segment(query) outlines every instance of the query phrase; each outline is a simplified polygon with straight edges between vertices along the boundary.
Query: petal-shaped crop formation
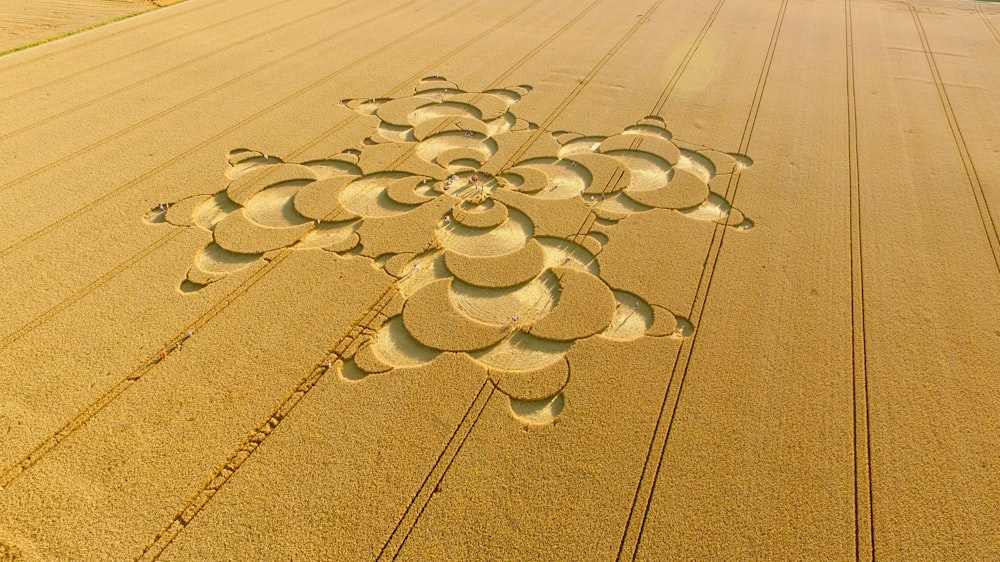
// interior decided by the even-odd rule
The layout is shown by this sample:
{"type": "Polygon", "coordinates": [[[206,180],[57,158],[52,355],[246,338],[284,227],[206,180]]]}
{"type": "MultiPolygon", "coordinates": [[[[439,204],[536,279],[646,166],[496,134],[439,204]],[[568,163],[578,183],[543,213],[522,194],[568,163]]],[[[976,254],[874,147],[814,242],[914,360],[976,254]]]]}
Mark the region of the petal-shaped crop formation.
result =
{"type": "Polygon", "coordinates": [[[195,256],[182,285],[187,293],[296,249],[333,252],[345,260],[366,260],[388,278],[387,301],[379,314],[363,317],[352,329],[358,344],[342,353],[344,379],[353,382],[428,365],[446,354],[465,354],[470,362],[490,371],[497,389],[508,396],[512,415],[525,423],[547,423],[564,411],[563,388],[570,382],[572,347],[588,337],[625,342],[645,337],[687,337],[694,328],[641,287],[613,287],[601,272],[602,252],[616,244],[618,228],[636,214],[650,213],[656,224],[680,220],[702,221],[710,228],[752,229],[754,223],[718,192],[751,163],[747,157],[676,140],[659,116],[648,116],[610,136],[543,130],[515,112],[515,107],[532,89],[522,85],[477,92],[463,90],[442,76],[428,76],[407,96],[348,99],[342,104],[373,123],[370,135],[339,153],[297,164],[259,150],[236,148],[229,153],[223,183],[208,192],[180,197],[176,203],[159,205],[146,213],[147,221],[200,230],[211,239],[195,256]]]}

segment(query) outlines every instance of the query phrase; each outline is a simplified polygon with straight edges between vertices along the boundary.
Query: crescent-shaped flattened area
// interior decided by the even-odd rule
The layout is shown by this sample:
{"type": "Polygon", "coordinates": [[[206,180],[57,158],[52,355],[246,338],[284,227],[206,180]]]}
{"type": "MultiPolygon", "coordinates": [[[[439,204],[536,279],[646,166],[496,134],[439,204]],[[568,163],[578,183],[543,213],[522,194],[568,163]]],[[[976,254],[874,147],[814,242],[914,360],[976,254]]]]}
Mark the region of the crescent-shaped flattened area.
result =
{"type": "Polygon", "coordinates": [[[470,147],[455,147],[457,148],[448,149],[438,154],[435,158],[435,162],[442,167],[447,167],[458,161],[466,160],[476,162],[478,167],[488,160],[488,155],[481,149],[470,147]]]}
{"type": "Polygon", "coordinates": [[[434,100],[424,97],[413,96],[409,97],[391,100],[379,106],[375,113],[382,121],[393,125],[409,127],[411,124],[410,117],[418,108],[436,103],[434,100]]]}
{"type": "Polygon", "coordinates": [[[522,161],[519,166],[536,168],[546,174],[549,179],[549,188],[541,191],[535,196],[547,199],[570,199],[578,196],[593,184],[593,174],[582,165],[578,165],[572,160],[559,160],[547,157],[541,157],[522,161]]]}
{"type": "Polygon", "coordinates": [[[460,206],[456,207],[453,212],[454,219],[461,224],[470,228],[478,228],[485,229],[497,227],[507,221],[509,217],[509,212],[507,206],[502,203],[493,200],[489,200],[482,204],[477,206],[473,209],[466,209],[460,206]]]}
{"type": "Polygon", "coordinates": [[[165,221],[175,226],[187,226],[195,224],[195,215],[200,206],[213,196],[201,194],[183,199],[169,206],[165,215],[165,221]]]}
{"type": "Polygon", "coordinates": [[[608,221],[619,221],[628,217],[627,213],[611,210],[602,205],[596,205],[593,210],[594,214],[600,219],[608,221]]]}
{"type": "Polygon", "coordinates": [[[389,184],[386,189],[386,194],[390,200],[403,205],[420,205],[435,198],[418,194],[415,188],[434,179],[422,176],[411,176],[400,179],[389,184]]]}
{"type": "Polygon", "coordinates": [[[529,281],[541,273],[545,264],[545,254],[540,244],[532,238],[524,247],[512,253],[496,256],[474,257],[448,250],[444,254],[445,265],[456,278],[471,285],[486,288],[509,288],[529,281]]]}
{"type": "Polygon", "coordinates": [[[308,167],[300,164],[281,163],[263,167],[259,170],[250,171],[231,182],[226,191],[231,200],[241,205],[245,205],[255,194],[270,186],[289,181],[301,180],[312,181],[317,179],[315,172],[308,167]]]}
{"type": "Polygon", "coordinates": [[[523,332],[518,331],[496,345],[481,351],[470,353],[470,357],[487,368],[507,373],[514,372],[534,372],[551,366],[565,359],[565,355],[572,346],[573,342],[559,342],[537,338],[523,332]]]}
{"type": "Polygon", "coordinates": [[[415,88],[415,92],[421,93],[438,89],[453,91],[457,93],[464,93],[455,83],[450,81],[443,77],[439,76],[428,76],[422,78],[420,82],[415,88]]]}
{"type": "Polygon", "coordinates": [[[713,150],[700,150],[699,153],[710,161],[715,166],[715,175],[720,175],[732,173],[739,164],[735,158],[729,154],[713,150]]]}
{"type": "Polygon", "coordinates": [[[669,310],[659,305],[652,305],[651,308],[653,312],[653,320],[652,325],[645,333],[651,336],[660,337],[673,335],[677,331],[678,327],[677,317],[669,310]]]}
{"type": "Polygon", "coordinates": [[[215,226],[219,222],[229,214],[240,209],[239,205],[230,200],[226,192],[221,191],[201,204],[195,211],[193,216],[195,224],[207,230],[214,230],[215,226]]]}
{"type": "Polygon", "coordinates": [[[476,135],[466,136],[464,132],[458,131],[451,131],[434,135],[424,139],[416,146],[415,153],[418,159],[425,162],[425,166],[437,168],[441,173],[425,173],[411,172],[441,179],[446,178],[447,171],[439,166],[430,163],[437,161],[438,156],[454,149],[469,148],[477,151],[482,155],[478,158],[465,155],[465,159],[473,159],[479,162],[487,161],[496,152],[497,144],[493,139],[485,138],[476,135]]]}
{"type": "Polygon", "coordinates": [[[595,153],[600,145],[606,137],[598,136],[584,136],[568,132],[566,136],[560,136],[559,141],[562,146],[558,153],[560,158],[565,158],[575,154],[590,153],[595,153]]]}
{"type": "Polygon", "coordinates": [[[338,253],[345,252],[355,247],[360,241],[356,231],[359,225],[358,223],[323,223],[312,229],[303,239],[301,243],[301,248],[320,248],[338,253]]]}
{"type": "Polygon", "coordinates": [[[484,349],[497,343],[506,337],[509,330],[503,326],[494,326],[479,322],[459,312],[452,303],[450,296],[451,279],[441,279],[425,286],[408,299],[402,313],[405,328],[415,340],[427,347],[443,351],[468,352],[484,349]]]}
{"type": "Polygon", "coordinates": [[[508,397],[510,405],[511,412],[517,419],[523,423],[531,425],[545,425],[553,422],[562,412],[565,407],[565,399],[562,393],[556,395],[547,399],[535,401],[523,401],[508,397]]]}
{"type": "Polygon", "coordinates": [[[531,371],[506,371],[497,383],[497,388],[509,397],[516,400],[527,401],[542,400],[553,396],[563,389],[569,380],[570,368],[568,360],[563,356],[559,361],[547,366],[531,371]]]}
{"type": "Polygon", "coordinates": [[[602,142],[599,148],[600,152],[607,153],[618,151],[640,151],[649,153],[660,157],[672,166],[678,162],[680,157],[680,150],[671,142],[660,137],[643,134],[632,133],[612,136],[602,142]]]}
{"type": "Polygon", "coordinates": [[[607,155],[613,157],[632,171],[632,180],[628,187],[629,191],[644,191],[657,189],[668,184],[672,176],[672,165],[667,161],[654,154],[639,150],[621,150],[607,153],[607,155]]]}
{"type": "Polygon", "coordinates": [[[579,244],[592,254],[596,255],[600,253],[603,248],[603,244],[598,240],[592,236],[588,233],[588,235],[583,236],[580,240],[579,244]]]}
{"type": "Polygon", "coordinates": [[[347,175],[359,176],[363,174],[361,170],[357,165],[358,159],[356,155],[348,153],[342,153],[330,157],[326,159],[314,160],[306,162],[302,164],[312,170],[318,179],[324,179],[336,176],[347,175]]]}
{"type": "Polygon", "coordinates": [[[664,123],[661,119],[649,117],[641,120],[636,124],[625,128],[622,134],[632,134],[657,137],[669,141],[673,139],[672,133],[664,127],[664,123]]]}
{"type": "Polygon", "coordinates": [[[457,101],[453,95],[446,100],[426,105],[414,111],[410,117],[410,121],[415,124],[423,122],[427,120],[445,116],[452,116],[473,118],[482,121],[482,115],[478,108],[463,102],[457,101]]]}
{"type": "Polygon", "coordinates": [[[354,357],[355,363],[360,370],[367,374],[375,374],[387,372],[393,369],[393,365],[381,360],[374,351],[372,345],[363,345],[357,352],[354,357]]]}
{"type": "Polygon", "coordinates": [[[291,182],[288,184],[270,187],[257,193],[254,197],[250,199],[244,207],[244,211],[249,219],[260,225],[275,227],[283,227],[299,225],[308,222],[308,218],[303,216],[294,209],[294,198],[302,186],[297,182],[291,182]]]}
{"type": "Polygon", "coordinates": [[[600,268],[594,254],[579,244],[561,238],[547,237],[538,237],[538,241],[546,255],[546,267],[552,268],[567,267],[588,272],[592,275],[600,276],[600,268]]]}
{"type": "Polygon", "coordinates": [[[591,176],[589,183],[582,193],[589,194],[606,194],[620,191],[632,184],[632,172],[625,164],[610,156],[594,153],[577,153],[566,158],[571,161],[577,162],[590,172],[591,176]]]}
{"type": "Polygon", "coordinates": [[[611,290],[600,278],[575,269],[559,267],[551,269],[558,278],[562,289],[559,299],[552,312],[534,324],[529,331],[531,335],[541,338],[558,341],[570,341],[584,338],[604,330],[609,324],[615,313],[615,299],[611,290]]]}
{"type": "Polygon", "coordinates": [[[313,182],[303,187],[295,196],[294,205],[296,212],[310,219],[316,220],[339,221],[361,218],[343,207],[340,197],[344,189],[357,178],[353,176],[338,176],[313,182]]]}
{"type": "Polygon", "coordinates": [[[323,246],[323,249],[334,252],[339,253],[347,252],[357,247],[360,242],[360,236],[355,232],[353,232],[345,238],[339,239],[323,246]]]}
{"type": "Polygon", "coordinates": [[[652,207],[668,209],[682,209],[695,206],[706,200],[709,194],[709,186],[702,179],[688,171],[674,168],[674,176],[666,186],[656,189],[643,191],[625,190],[628,197],[639,203],[652,207]]]}
{"type": "MultiPolygon", "coordinates": [[[[654,311],[648,303],[633,294],[622,291],[614,291],[613,293],[617,301],[614,315],[608,327],[600,334],[609,339],[621,341],[627,341],[641,338],[654,324],[654,311]]],[[[674,319],[671,314],[670,320],[674,319]]]]}
{"type": "Polygon", "coordinates": [[[380,362],[388,364],[395,368],[419,366],[431,362],[439,355],[439,351],[430,349],[420,344],[406,331],[401,316],[397,315],[386,321],[378,331],[374,343],[368,346],[378,358],[380,362]]]}
{"type": "Polygon", "coordinates": [[[480,113],[480,119],[484,121],[490,121],[504,115],[508,110],[509,106],[505,100],[495,95],[487,93],[464,93],[459,95],[449,96],[449,101],[458,102],[466,104],[475,107],[480,113]]]}
{"type": "Polygon", "coordinates": [[[450,132],[456,132],[463,133],[467,131],[472,131],[485,137],[489,135],[489,131],[483,122],[470,116],[456,115],[447,115],[428,119],[417,124],[414,128],[414,137],[421,141],[431,137],[450,132]]]}
{"type": "Polygon", "coordinates": [[[515,190],[524,193],[535,193],[545,188],[550,184],[550,180],[547,174],[540,170],[528,167],[515,167],[502,176],[513,185],[515,190]]]}
{"type": "Polygon", "coordinates": [[[210,272],[201,267],[197,263],[189,268],[186,274],[186,280],[196,285],[204,286],[218,281],[226,277],[227,273],[210,272]]]}
{"type": "Polygon", "coordinates": [[[306,223],[302,225],[278,228],[263,226],[253,222],[246,217],[245,210],[231,213],[217,224],[214,231],[214,237],[216,244],[228,251],[240,254],[257,254],[286,247],[296,242],[309,231],[312,223],[306,223]]]}
{"type": "Polygon", "coordinates": [[[496,256],[510,253],[524,246],[534,236],[534,227],[530,218],[525,214],[514,209],[509,211],[508,219],[497,227],[484,229],[468,227],[456,221],[449,226],[445,235],[441,239],[442,247],[468,255],[485,256],[496,256]]]}

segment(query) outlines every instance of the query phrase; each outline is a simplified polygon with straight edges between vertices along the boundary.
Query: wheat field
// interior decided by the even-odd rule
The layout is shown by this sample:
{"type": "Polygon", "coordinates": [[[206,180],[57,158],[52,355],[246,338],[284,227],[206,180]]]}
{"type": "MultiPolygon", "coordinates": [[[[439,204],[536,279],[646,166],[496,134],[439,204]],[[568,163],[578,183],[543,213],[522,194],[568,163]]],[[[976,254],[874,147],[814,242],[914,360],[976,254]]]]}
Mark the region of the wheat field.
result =
{"type": "Polygon", "coordinates": [[[386,0],[188,0],[171,6],[91,0],[1,3],[0,79],[0,560],[988,560],[1000,557],[1000,237],[1000,4],[962,0],[386,0]]]}

